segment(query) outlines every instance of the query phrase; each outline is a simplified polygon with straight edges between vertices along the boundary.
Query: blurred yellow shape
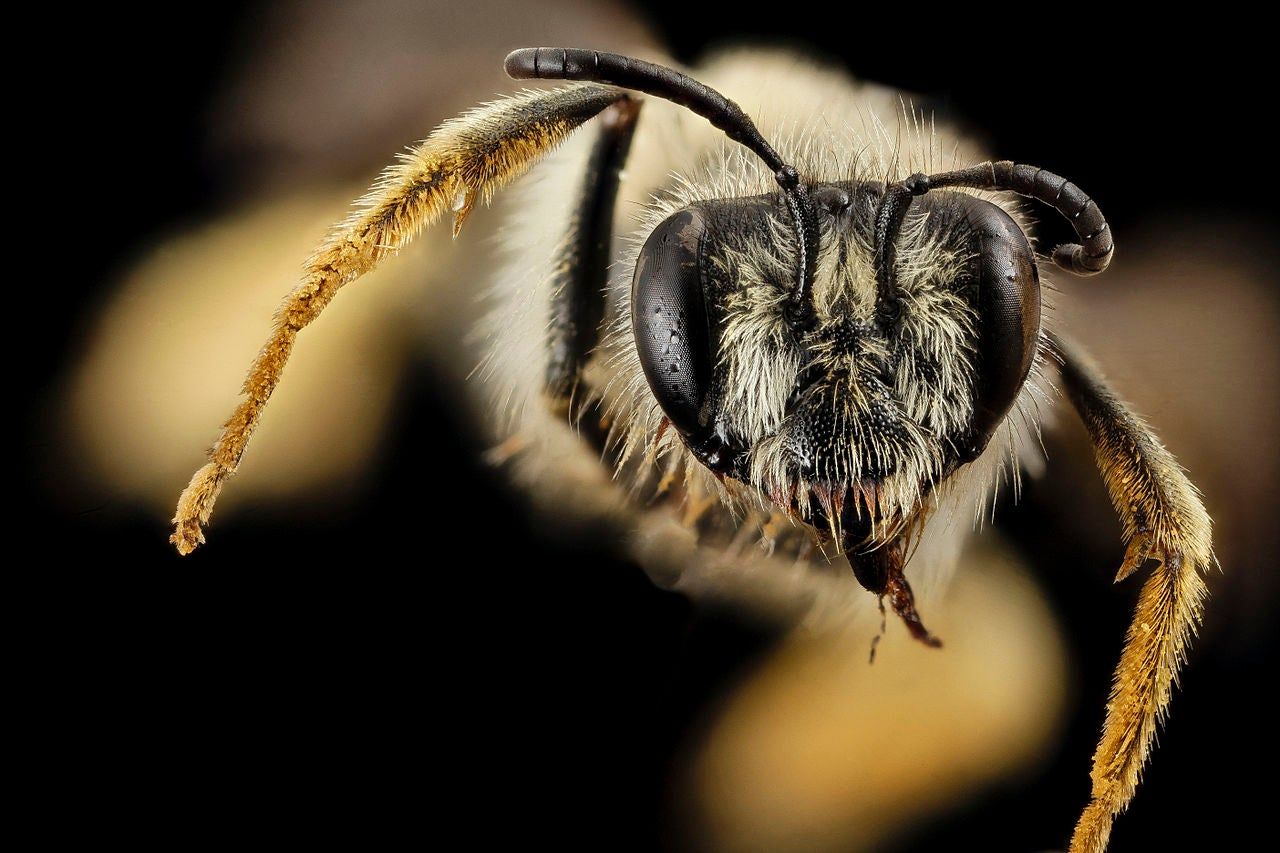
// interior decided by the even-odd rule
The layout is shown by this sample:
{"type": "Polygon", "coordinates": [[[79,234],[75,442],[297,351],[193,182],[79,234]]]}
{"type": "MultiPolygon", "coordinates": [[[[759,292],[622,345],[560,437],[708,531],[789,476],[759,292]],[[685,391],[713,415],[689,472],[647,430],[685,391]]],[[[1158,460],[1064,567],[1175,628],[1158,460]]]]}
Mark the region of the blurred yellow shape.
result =
{"type": "Polygon", "coordinates": [[[934,651],[912,641],[892,617],[874,664],[867,664],[869,638],[865,632],[817,633],[800,630],[757,672],[731,694],[694,759],[690,777],[700,825],[710,849],[725,851],[806,851],[863,850],[878,846],[918,818],[927,818],[965,801],[999,778],[1037,759],[1054,739],[1063,710],[1065,654],[1049,608],[1022,567],[987,542],[963,558],[945,605],[928,613],[946,647],[934,651]]]}
{"type": "MultiPolygon", "coordinates": [[[[355,192],[346,187],[333,192],[292,194],[224,217],[161,243],[129,272],[100,315],[67,395],[68,423],[88,487],[133,496],[160,514],[172,514],[172,505],[235,402],[248,364],[269,331],[273,310],[299,277],[302,263],[333,223],[343,217],[355,192]]],[[[393,398],[405,351],[412,341],[413,303],[421,299],[425,283],[410,264],[393,262],[338,298],[342,305],[299,337],[298,352],[246,456],[247,463],[223,511],[244,500],[328,501],[348,492],[367,466],[393,398]]],[[[429,235],[412,252],[435,252],[442,241],[429,235]]]]}

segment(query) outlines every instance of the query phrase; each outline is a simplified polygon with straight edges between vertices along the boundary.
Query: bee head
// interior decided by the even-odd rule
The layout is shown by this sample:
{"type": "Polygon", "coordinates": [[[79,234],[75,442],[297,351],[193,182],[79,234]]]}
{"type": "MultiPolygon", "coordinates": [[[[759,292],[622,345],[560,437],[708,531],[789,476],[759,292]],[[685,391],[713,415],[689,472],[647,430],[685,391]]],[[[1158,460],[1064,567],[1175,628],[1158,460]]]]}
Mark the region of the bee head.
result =
{"type": "Polygon", "coordinates": [[[878,247],[878,224],[887,199],[884,183],[852,180],[812,187],[821,236],[807,315],[800,323],[793,309],[795,248],[784,194],[702,201],[672,213],[651,232],[637,258],[632,287],[632,328],[641,367],[659,407],[697,460],[717,474],[751,485],[794,516],[860,541],[889,535],[909,518],[930,486],[979,454],[1015,400],[1030,370],[1038,342],[1041,297],[1034,256],[1021,228],[998,206],[963,193],[937,192],[917,201],[898,224],[891,254],[878,247]],[[886,253],[894,268],[888,277],[882,268],[886,253]]]}

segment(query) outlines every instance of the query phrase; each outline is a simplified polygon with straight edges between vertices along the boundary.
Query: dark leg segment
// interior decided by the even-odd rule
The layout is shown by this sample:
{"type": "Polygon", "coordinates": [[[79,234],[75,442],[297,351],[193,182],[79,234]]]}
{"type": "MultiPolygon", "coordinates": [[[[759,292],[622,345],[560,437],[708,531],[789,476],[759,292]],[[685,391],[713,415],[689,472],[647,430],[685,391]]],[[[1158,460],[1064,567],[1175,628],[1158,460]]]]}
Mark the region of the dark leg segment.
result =
{"type": "Polygon", "coordinates": [[[556,275],[551,296],[545,388],[552,406],[565,412],[591,442],[602,447],[606,433],[596,413],[595,397],[583,387],[583,370],[599,340],[605,309],[608,266],[611,258],[612,226],[621,174],[630,147],[641,103],[626,97],[605,110],[600,117],[601,128],[589,159],[578,203],[569,222],[567,237],[555,262],[556,275]]]}
{"type": "Polygon", "coordinates": [[[567,240],[555,264],[557,279],[552,293],[546,390],[554,399],[566,399],[572,394],[587,360],[598,341],[604,310],[613,221],[620,176],[629,150],[640,105],[636,100],[624,99],[605,110],[600,117],[601,128],[589,160],[578,204],[569,223],[567,240]]]}

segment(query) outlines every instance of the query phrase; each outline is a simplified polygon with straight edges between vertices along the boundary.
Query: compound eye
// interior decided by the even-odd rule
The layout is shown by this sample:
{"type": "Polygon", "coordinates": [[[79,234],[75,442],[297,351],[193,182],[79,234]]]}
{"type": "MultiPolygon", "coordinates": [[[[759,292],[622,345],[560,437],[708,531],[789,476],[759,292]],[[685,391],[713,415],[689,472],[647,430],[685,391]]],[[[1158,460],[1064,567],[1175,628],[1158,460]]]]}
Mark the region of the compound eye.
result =
{"type": "Polygon", "coordinates": [[[979,370],[973,429],[975,455],[983,449],[1013,404],[1025,383],[1037,351],[1041,318],[1041,294],[1034,254],[1022,229],[1000,208],[986,201],[966,197],[967,219],[972,229],[971,246],[975,254],[970,269],[978,284],[979,370]]]}
{"type": "Polygon", "coordinates": [[[701,276],[701,250],[706,224],[701,212],[687,208],[668,217],[651,234],[638,255],[631,293],[632,329],[642,367],[651,390],[672,425],[686,437],[707,432],[702,412],[711,374],[711,336],[701,276]]]}

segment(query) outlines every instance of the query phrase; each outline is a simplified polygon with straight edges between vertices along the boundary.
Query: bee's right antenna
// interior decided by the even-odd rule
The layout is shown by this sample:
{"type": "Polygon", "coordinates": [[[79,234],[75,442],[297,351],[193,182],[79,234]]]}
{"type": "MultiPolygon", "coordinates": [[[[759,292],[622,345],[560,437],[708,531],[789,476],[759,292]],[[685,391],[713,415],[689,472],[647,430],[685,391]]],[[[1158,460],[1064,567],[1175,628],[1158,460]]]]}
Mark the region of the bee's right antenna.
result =
{"type": "Polygon", "coordinates": [[[1006,161],[992,162],[988,161],[968,168],[927,176],[919,172],[887,188],[877,216],[875,253],[877,280],[882,299],[893,299],[896,290],[893,278],[894,242],[912,198],[935,189],[957,186],[983,190],[1011,191],[1050,205],[1070,221],[1081,242],[1060,245],[1053,250],[1052,258],[1056,265],[1077,275],[1090,276],[1106,270],[1114,253],[1114,244],[1109,226],[1096,203],[1078,187],[1065,178],[1038,167],[1006,161]]]}
{"type": "Polygon", "coordinates": [[[797,237],[799,255],[796,281],[787,306],[788,323],[798,329],[808,328],[815,319],[811,296],[819,241],[817,214],[807,186],[801,182],[798,174],[763,137],[753,122],[737,104],[704,84],[670,68],[616,54],[576,48],[526,48],[514,51],[505,58],[505,71],[514,79],[548,79],[581,80],[609,84],[646,93],[678,104],[705,118],[735,141],[750,149],[765,162],[782,189],[797,237]]]}
{"type": "Polygon", "coordinates": [[[1011,191],[1050,205],[1070,221],[1081,243],[1061,245],[1055,248],[1052,258],[1056,265],[1077,275],[1088,276],[1103,272],[1108,266],[1115,250],[1110,228],[1096,203],[1083,191],[1065,178],[1035,166],[1006,161],[986,162],[969,168],[923,177],[930,189],[958,186],[987,190],[1011,191]]]}

